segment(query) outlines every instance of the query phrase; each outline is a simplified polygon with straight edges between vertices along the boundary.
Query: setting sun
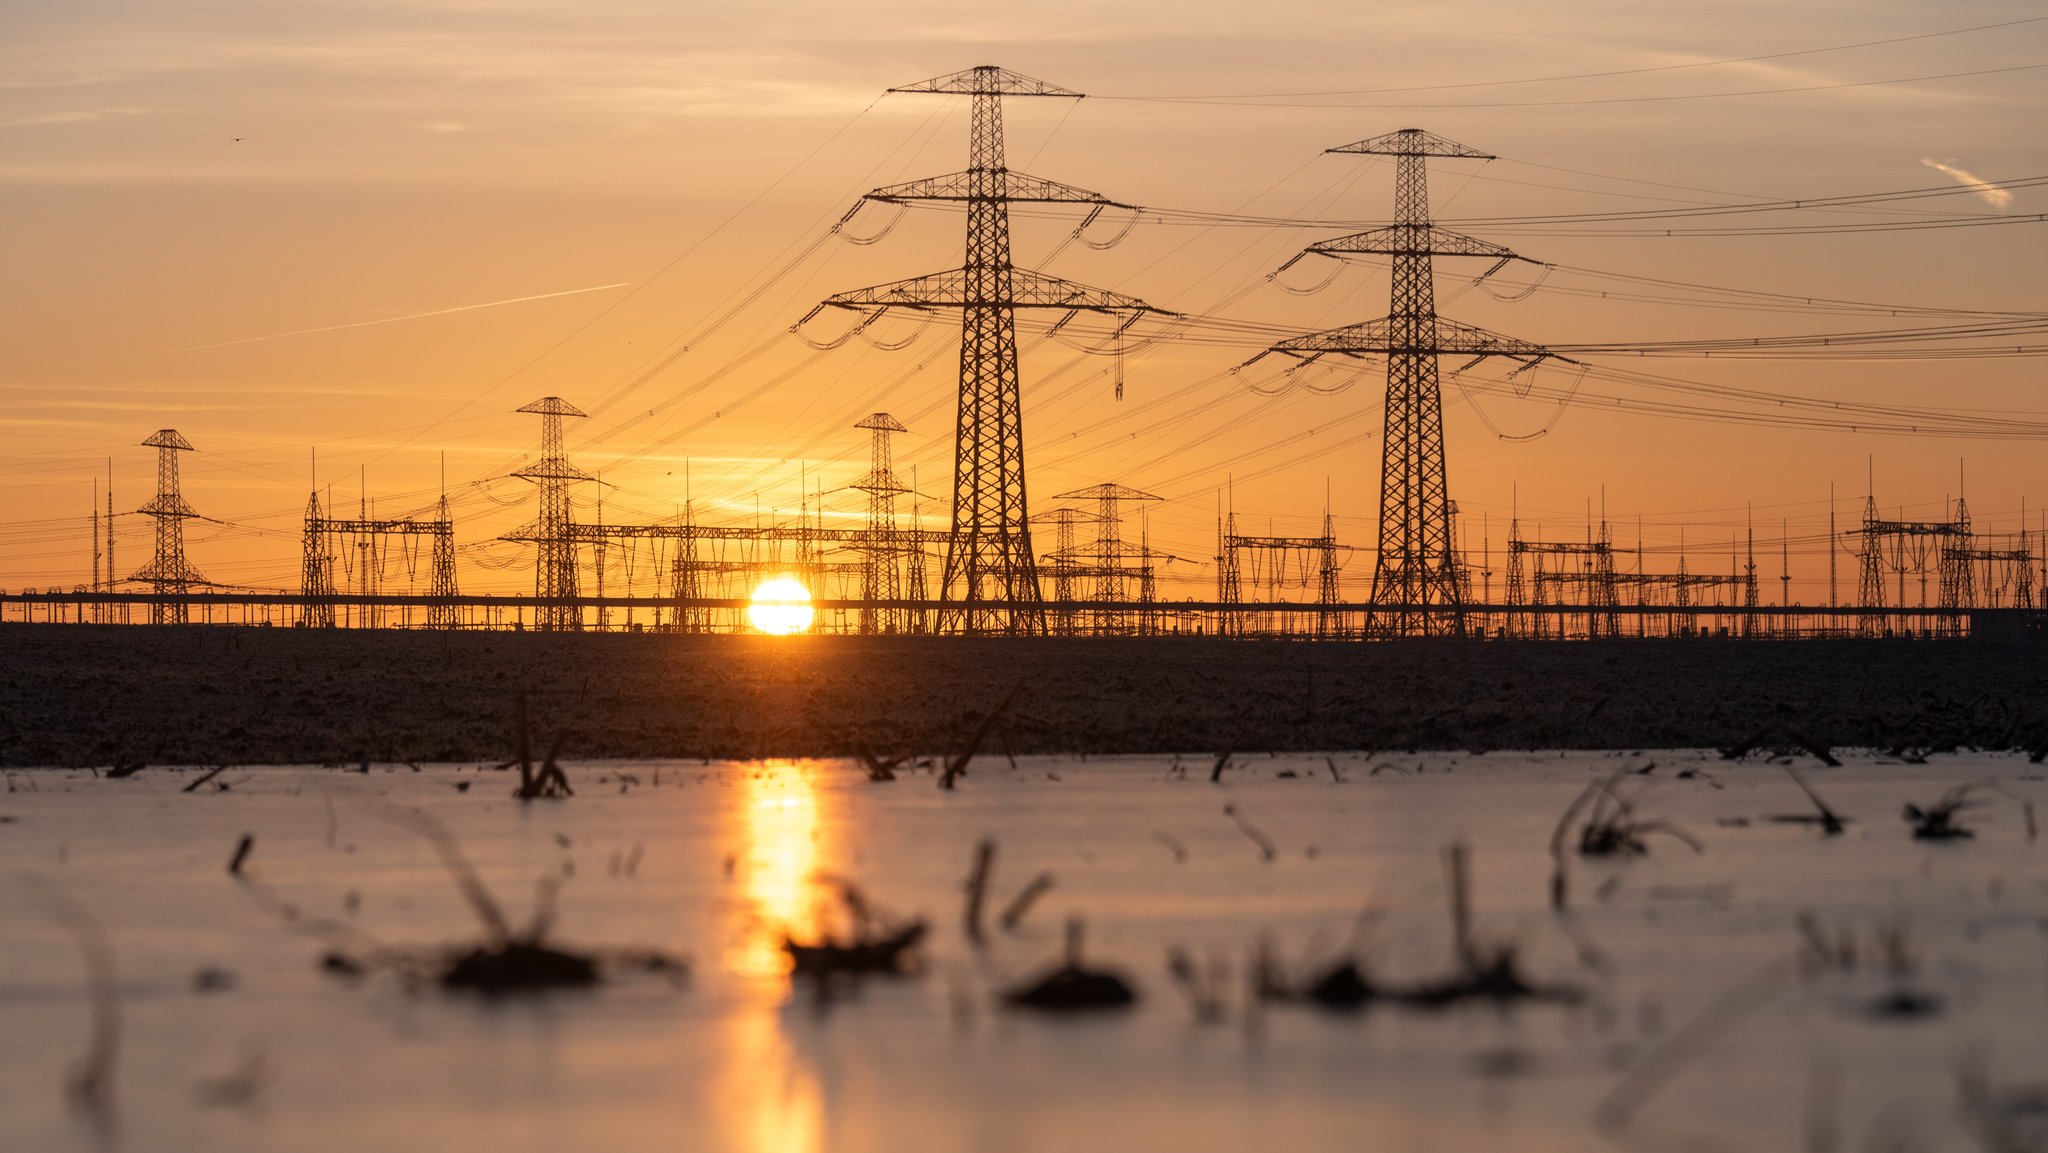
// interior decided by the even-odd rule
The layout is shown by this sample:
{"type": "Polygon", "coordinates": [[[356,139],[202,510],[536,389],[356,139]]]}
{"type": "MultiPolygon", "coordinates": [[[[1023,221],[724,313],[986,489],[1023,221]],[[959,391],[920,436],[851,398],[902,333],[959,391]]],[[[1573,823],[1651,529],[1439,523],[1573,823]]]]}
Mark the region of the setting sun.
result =
{"type": "Polygon", "coordinates": [[[794,578],[782,577],[763,583],[753,591],[747,613],[749,623],[758,631],[772,635],[790,635],[810,629],[815,617],[808,589],[794,578]]]}

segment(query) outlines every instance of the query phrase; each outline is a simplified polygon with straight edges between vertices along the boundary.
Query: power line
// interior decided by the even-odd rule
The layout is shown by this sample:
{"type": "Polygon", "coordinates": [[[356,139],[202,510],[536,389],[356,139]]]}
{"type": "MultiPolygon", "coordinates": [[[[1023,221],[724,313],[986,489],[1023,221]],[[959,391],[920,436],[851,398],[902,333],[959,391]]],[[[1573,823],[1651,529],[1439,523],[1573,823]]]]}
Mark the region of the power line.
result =
{"type": "Polygon", "coordinates": [[[1117,95],[1096,97],[1105,100],[1178,102],[1197,101],[1282,99],[1360,95],[1381,95],[1413,92],[1513,86],[1661,73],[1766,61],[1892,45],[1994,30],[2048,21],[2048,15],[1854,43],[1688,63],[1592,72],[1446,84],[1340,90],[1166,96],[1154,95],[1117,95]]]}
{"type": "Polygon", "coordinates": [[[1560,107],[1623,104],[1662,103],[1815,92],[1898,85],[2029,71],[2048,67],[2048,62],[1863,81],[1720,92],[1543,100],[1446,103],[1403,102],[1399,103],[1274,103],[1236,99],[1193,98],[1161,101],[1170,103],[1271,108],[1305,108],[1439,110],[1560,107]]]}

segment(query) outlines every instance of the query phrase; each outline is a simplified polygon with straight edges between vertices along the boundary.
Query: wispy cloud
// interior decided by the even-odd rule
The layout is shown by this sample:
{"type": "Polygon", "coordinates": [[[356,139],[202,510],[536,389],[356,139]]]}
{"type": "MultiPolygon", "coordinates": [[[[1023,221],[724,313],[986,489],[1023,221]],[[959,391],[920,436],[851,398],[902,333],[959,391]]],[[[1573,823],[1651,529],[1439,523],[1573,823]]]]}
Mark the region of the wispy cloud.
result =
{"type": "Polygon", "coordinates": [[[1923,157],[1923,165],[1946,174],[1962,185],[1971,189],[1993,207],[2001,211],[2005,210],[2013,201],[2014,193],[1994,183],[1984,180],[1970,172],[1952,164],[1923,157]]]}
{"type": "Polygon", "coordinates": [[[140,107],[114,106],[93,108],[64,110],[15,118],[5,122],[10,127],[19,127],[84,123],[119,117],[147,114],[152,110],[140,107]]]}
{"type": "Polygon", "coordinates": [[[454,307],[393,317],[315,327],[198,345],[161,349],[159,353],[200,351],[307,335],[436,317],[515,304],[628,287],[630,282],[616,283],[454,307]]]}

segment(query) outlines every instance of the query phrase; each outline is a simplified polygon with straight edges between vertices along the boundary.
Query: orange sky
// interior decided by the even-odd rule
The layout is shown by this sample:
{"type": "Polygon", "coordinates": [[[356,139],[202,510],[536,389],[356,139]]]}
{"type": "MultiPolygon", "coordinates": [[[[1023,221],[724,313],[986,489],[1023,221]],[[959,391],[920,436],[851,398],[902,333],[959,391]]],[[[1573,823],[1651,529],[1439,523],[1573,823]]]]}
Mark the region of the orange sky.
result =
{"type": "MultiPolygon", "coordinates": [[[[948,490],[956,351],[943,326],[898,353],[853,344],[818,356],[782,333],[823,295],[957,265],[960,216],[917,210],[869,247],[829,238],[779,277],[869,187],[964,166],[966,102],[882,90],[977,63],[997,63],[1092,95],[1087,101],[1013,100],[1006,111],[1011,166],[1144,206],[1375,221],[1391,213],[1391,168],[1321,150],[1414,124],[1502,157],[1432,168],[1434,212],[1444,220],[1879,192],[1949,183],[1928,159],[1995,182],[2048,174],[2048,20],[1931,38],[1924,34],[2038,17],[2026,3],[1718,5],[1439,3],[1402,13],[1348,3],[984,6],[779,4],[774,13],[643,2],[25,3],[0,1],[0,324],[0,587],[84,583],[91,488],[110,455],[124,512],[150,496],[153,430],[175,426],[201,450],[184,459],[187,499],[227,525],[193,524],[190,559],[225,585],[294,588],[309,465],[349,510],[366,490],[386,516],[424,509],[446,462],[467,592],[531,589],[530,553],[489,540],[533,516],[528,484],[509,478],[538,433],[518,405],[554,393],[595,414],[569,431],[574,460],[605,477],[607,521],[669,516],[688,491],[710,521],[793,508],[800,475],[826,490],[827,517],[857,517],[868,444],[852,422],[879,408],[904,421],[897,462],[930,495],[948,490]],[[1151,98],[1274,93],[1345,93],[1215,104],[1151,98]],[[683,341],[690,349],[658,374],[643,370],[683,341]]],[[[1667,418],[1487,395],[1475,407],[1445,385],[1451,482],[1472,539],[1500,548],[1511,506],[1549,538],[1578,534],[1602,498],[1624,546],[1643,531],[1651,570],[1674,568],[1682,524],[1692,571],[1720,568],[1753,503],[1766,600],[1777,600],[1781,524],[1790,523],[1795,600],[1824,600],[1828,484],[1846,527],[1859,513],[1869,461],[1888,512],[1939,518],[1963,463],[1975,522],[2005,532],[2048,504],[2037,440],[1880,435],[1667,418]]],[[[1222,372],[1257,348],[1201,341],[1130,356],[1120,403],[1110,360],[1046,343],[1025,356],[1025,423],[1034,513],[1068,489],[1114,480],[1167,497],[1149,515],[1176,596],[1211,594],[1216,492],[1229,478],[1245,531],[1316,532],[1327,491],[1351,559],[1345,594],[1367,593],[1378,481],[1377,376],[1332,395],[1258,396],[1222,372]]],[[[1562,266],[1806,296],[1946,308],[2048,313],[2048,224],[1755,238],[1537,236],[1451,224],[1562,266]]],[[[1318,232],[1141,224],[1111,251],[1062,243],[1073,219],[1017,222],[1017,262],[1189,312],[1316,330],[1384,313],[1386,272],[1357,264],[1319,295],[1295,297],[1262,279],[1318,232]]],[[[1444,314],[1540,343],[1622,342],[1856,330],[1926,322],[1631,303],[1548,290],[1617,287],[1559,272],[1528,300],[1506,304],[1468,286],[1483,266],[1443,264],[1437,281],[1444,314]]],[[[1599,364],[1800,397],[2044,416],[2038,359],[1841,363],[1657,359],[1599,364]]],[[[2021,216],[2048,211],[2042,190],[1912,201],[1911,212],[2021,216]]],[[[1905,219],[1866,210],[1770,216],[1785,225],[1905,219]]],[[[123,574],[147,560],[147,524],[122,518],[123,574]]],[[[1586,393],[1655,397],[1640,387],[1588,381],[1586,393]]]]}

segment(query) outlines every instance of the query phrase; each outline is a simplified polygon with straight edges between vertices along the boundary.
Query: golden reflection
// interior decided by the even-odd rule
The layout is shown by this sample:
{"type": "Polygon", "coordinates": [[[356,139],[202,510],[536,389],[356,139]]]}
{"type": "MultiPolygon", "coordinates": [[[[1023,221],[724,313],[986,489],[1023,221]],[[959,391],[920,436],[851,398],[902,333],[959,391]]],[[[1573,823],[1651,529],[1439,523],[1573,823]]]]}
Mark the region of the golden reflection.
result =
{"type": "Polygon", "coordinates": [[[725,1070],[718,1103],[725,1146],[754,1153],[818,1153],[825,1148],[825,1105],[822,1086],[808,1059],[796,1051],[783,1027],[779,1005],[790,961],[782,946],[786,934],[809,940],[818,935],[830,889],[817,883],[823,833],[819,794],[802,764],[768,762],[749,773],[739,791],[731,818],[742,847],[734,868],[743,903],[726,957],[728,967],[747,982],[774,989],[774,997],[752,996],[728,1017],[724,1030],[725,1070]]]}
{"type": "Polygon", "coordinates": [[[823,1091],[807,1059],[793,1052],[776,1014],[764,1011],[742,1013],[732,1019],[726,1030],[727,1082],[719,1097],[726,1147],[754,1153],[818,1153],[825,1148],[823,1091]]]}
{"type": "Polygon", "coordinates": [[[742,790],[740,816],[745,847],[740,877],[749,909],[741,940],[729,951],[728,965],[741,974],[761,978],[780,977],[788,973],[791,963],[781,944],[787,935],[806,940],[818,937],[821,917],[820,888],[816,883],[820,831],[817,793],[804,769],[797,765],[768,763],[749,775],[742,790]]]}

